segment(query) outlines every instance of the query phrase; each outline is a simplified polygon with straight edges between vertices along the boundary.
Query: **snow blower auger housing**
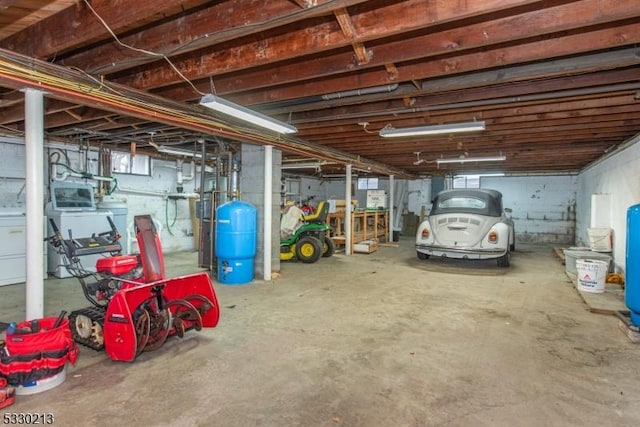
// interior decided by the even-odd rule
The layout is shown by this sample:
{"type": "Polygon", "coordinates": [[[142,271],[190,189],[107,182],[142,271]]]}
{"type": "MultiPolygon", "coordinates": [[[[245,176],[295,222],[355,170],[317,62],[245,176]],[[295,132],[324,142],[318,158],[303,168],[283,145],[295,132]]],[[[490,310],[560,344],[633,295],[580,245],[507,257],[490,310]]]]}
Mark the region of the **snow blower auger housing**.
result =
{"type": "Polygon", "coordinates": [[[175,335],[182,337],[189,330],[200,330],[204,327],[215,327],[219,319],[218,303],[209,276],[206,272],[191,275],[161,280],[136,287],[122,290],[115,295],[108,305],[104,322],[104,335],[105,349],[111,360],[132,361],[142,352],[154,350],[160,347],[168,337],[175,335]]]}
{"type": "Polygon", "coordinates": [[[68,271],[80,281],[84,293],[91,306],[71,312],[69,318],[74,341],[96,350],[104,349],[111,360],[132,361],[142,352],[158,349],[168,337],[175,335],[181,337],[188,331],[217,326],[219,316],[219,308],[212,282],[208,274],[204,272],[167,279],[160,240],[150,215],[141,215],[134,218],[137,242],[140,249],[140,255],[119,255],[121,248],[118,242],[120,236],[109,217],[111,231],[87,238],[63,238],[55,223],[50,220],[55,235],[47,239],[61,253],[68,271]],[[87,271],[81,264],[79,256],[91,253],[111,254],[96,262],[96,273],[87,271]]]}

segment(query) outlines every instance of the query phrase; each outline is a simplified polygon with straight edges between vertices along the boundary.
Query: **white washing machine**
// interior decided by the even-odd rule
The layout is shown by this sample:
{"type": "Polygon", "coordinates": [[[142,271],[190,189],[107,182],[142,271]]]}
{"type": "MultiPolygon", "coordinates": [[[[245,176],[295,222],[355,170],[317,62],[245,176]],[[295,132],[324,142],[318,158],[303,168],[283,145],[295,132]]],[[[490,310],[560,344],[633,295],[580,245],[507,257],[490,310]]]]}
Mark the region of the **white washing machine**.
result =
{"type": "MultiPolygon", "coordinates": [[[[4,208],[0,210],[0,286],[26,282],[26,217],[23,208],[4,208]]],[[[43,271],[47,270],[47,246],[45,243],[43,258],[43,271]]],[[[46,229],[42,232],[46,233],[46,229]]]]}
{"type": "MultiPolygon", "coordinates": [[[[93,187],[89,184],[66,182],[54,182],[51,186],[52,201],[47,205],[46,214],[48,219],[53,219],[65,239],[70,237],[70,231],[73,238],[84,238],[111,230],[107,217],[113,218],[113,212],[106,210],[96,210],[93,194],[93,187]]],[[[71,276],[64,266],[63,256],[49,246],[48,251],[48,272],[59,278],[66,278],[71,276]]],[[[80,260],[84,268],[89,271],[95,272],[95,263],[103,254],[81,256],[80,260]]],[[[53,234],[53,229],[47,219],[48,237],[53,234]]]]}
{"type": "Polygon", "coordinates": [[[0,210],[0,286],[25,282],[26,278],[26,263],[25,259],[26,249],[26,223],[24,211],[10,209],[0,210]]]}

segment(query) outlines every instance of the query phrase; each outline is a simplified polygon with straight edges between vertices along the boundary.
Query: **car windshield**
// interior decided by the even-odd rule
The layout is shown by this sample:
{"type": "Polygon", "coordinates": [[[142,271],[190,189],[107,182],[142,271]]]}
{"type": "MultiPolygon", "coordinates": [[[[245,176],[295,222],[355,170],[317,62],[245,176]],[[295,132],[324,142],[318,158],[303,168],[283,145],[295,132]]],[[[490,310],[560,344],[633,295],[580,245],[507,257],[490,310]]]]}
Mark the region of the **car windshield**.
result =
{"type": "Polygon", "coordinates": [[[486,201],[478,198],[470,197],[452,197],[454,198],[445,199],[438,203],[438,209],[453,209],[457,208],[468,209],[479,209],[481,210],[486,208],[486,201]]]}

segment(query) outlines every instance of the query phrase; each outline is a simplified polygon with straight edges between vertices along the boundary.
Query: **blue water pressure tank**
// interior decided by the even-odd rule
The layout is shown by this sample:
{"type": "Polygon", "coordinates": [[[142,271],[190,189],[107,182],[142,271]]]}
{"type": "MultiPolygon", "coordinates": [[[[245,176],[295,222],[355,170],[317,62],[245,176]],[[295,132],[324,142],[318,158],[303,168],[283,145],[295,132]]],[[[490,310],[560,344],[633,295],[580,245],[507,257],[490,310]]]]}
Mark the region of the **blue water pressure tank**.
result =
{"type": "Polygon", "coordinates": [[[626,274],[625,297],[625,302],[631,313],[631,322],[636,326],[640,326],[640,204],[629,207],[627,214],[627,234],[626,257],[626,274]]]}
{"type": "Polygon", "coordinates": [[[215,250],[217,258],[218,276],[218,281],[223,284],[236,285],[245,284],[251,282],[254,276],[254,258],[256,254],[257,228],[257,210],[253,205],[242,201],[232,201],[221,205],[216,209],[215,232],[215,250]]]}

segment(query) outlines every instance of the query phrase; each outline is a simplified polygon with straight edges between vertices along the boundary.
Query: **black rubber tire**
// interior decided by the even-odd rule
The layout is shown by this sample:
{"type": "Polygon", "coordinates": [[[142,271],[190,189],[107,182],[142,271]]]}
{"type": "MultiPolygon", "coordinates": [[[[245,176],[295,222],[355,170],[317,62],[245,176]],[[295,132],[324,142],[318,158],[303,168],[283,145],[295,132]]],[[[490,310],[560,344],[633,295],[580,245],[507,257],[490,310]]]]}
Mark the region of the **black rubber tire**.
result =
{"type": "Polygon", "coordinates": [[[507,251],[504,255],[498,258],[497,259],[497,266],[503,268],[509,267],[510,265],[510,251],[507,251]]]}
{"type": "Polygon", "coordinates": [[[335,245],[333,241],[330,237],[326,236],[324,236],[323,248],[322,257],[326,258],[330,257],[334,254],[335,250],[335,245]]]}
{"type": "Polygon", "coordinates": [[[423,260],[429,259],[430,255],[429,254],[425,254],[421,252],[417,251],[417,255],[418,259],[423,260]]]}
{"type": "Polygon", "coordinates": [[[296,243],[296,248],[295,250],[297,259],[304,263],[314,263],[318,261],[322,254],[323,245],[317,238],[310,236],[302,236],[296,243]]]}

